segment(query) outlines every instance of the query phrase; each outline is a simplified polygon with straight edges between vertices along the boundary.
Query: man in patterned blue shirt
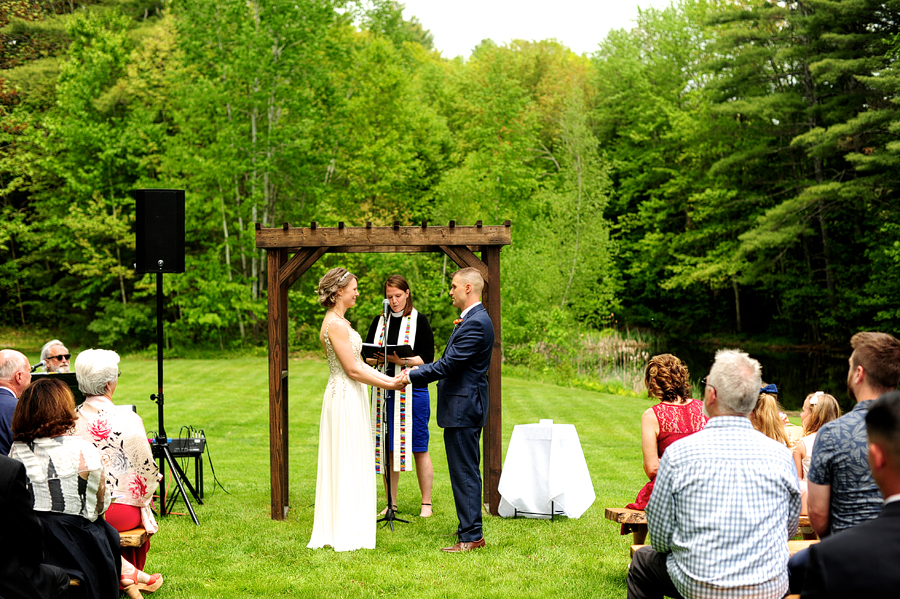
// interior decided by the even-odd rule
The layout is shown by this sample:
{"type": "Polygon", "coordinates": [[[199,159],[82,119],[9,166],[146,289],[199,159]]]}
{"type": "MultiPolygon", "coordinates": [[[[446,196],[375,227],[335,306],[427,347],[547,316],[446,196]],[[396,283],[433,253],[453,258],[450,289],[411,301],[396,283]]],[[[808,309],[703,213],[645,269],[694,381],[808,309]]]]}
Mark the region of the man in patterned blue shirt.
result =
{"type": "MultiPolygon", "coordinates": [[[[818,431],[812,454],[811,465],[808,474],[808,504],[810,523],[816,533],[821,537],[837,533],[877,517],[881,510],[883,502],[882,494],[871,475],[868,460],[868,444],[865,417],[874,400],[897,387],[900,382],[900,341],[888,334],[877,332],[860,332],[851,337],[852,354],[850,358],[847,385],[849,397],[857,403],[853,410],[842,417],[825,425],[818,431]]],[[[798,592],[802,587],[809,552],[804,550],[794,555],[790,561],[791,591],[798,592]]]]}
{"type": "Polygon", "coordinates": [[[787,563],[789,554],[787,541],[797,532],[800,508],[800,493],[797,474],[790,451],[783,445],[754,430],[749,420],[761,387],[761,367],[757,361],[737,350],[720,350],[706,380],[704,411],[711,417],[704,430],[673,443],[662,456],[654,490],[646,509],[652,547],[643,547],[635,553],[627,578],[628,599],[672,597],[679,598],[736,598],[781,599],[788,589],[787,563]]]}

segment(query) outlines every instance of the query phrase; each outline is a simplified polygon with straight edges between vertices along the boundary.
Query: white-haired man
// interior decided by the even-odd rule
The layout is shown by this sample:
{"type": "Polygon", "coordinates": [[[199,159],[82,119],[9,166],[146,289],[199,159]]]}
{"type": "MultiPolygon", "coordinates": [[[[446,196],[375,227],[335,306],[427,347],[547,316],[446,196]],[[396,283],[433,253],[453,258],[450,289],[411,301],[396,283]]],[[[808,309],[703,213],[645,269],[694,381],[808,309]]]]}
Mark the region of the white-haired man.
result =
{"type": "Polygon", "coordinates": [[[701,382],[705,387],[705,410],[711,418],[704,429],[671,445],[661,459],[654,489],[646,510],[652,546],[636,551],[627,578],[628,598],[673,597],[704,598],[745,597],[780,599],[788,591],[788,540],[797,532],[800,508],[800,490],[790,451],[783,445],[754,430],[748,418],[757,400],[761,383],[761,365],[745,353],[734,350],[720,350],[708,377],[701,382]]]}
{"type": "Polygon", "coordinates": [[[20,394],[31,382],[30,365],[26,356],[18,351],[10,349],[2,349],[0,353],[0,454],[8,455],[13,439],[11,424],[14,411],[17,404],[17,399],[20,394]]]}
{"type": "Polygon", "coordinates": [[[42,348],[40,358],[43,363],[46,372],[69,372],[70,366],[70,353],[60,340],[54,339],[46,343],[42,348]]]}

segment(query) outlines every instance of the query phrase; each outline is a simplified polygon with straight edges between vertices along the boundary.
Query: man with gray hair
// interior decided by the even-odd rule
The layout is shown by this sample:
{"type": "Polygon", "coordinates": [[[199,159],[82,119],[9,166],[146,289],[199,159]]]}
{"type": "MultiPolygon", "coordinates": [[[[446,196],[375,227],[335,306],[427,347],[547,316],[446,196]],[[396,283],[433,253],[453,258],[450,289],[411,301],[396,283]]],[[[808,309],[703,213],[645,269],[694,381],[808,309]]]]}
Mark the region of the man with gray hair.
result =
{"type": "Polygon", "coordinates": [[[11,424],[14,411],[17,404],[17,399],[20,394],[31,382],[30,365],[26,356],[18,351],[10,349],[2,349],[0,353],[0,454],[8,456],[13,440],[11,424]]]}
{"type": "Polygon", "coordinates": [[[54,339],[46,343],[42,348],[40,358],[46,372],[69,372],[70,364],[70,353],[59,339],[54,339]]]}
{"type": "Polygon", "coordinates": [[[788,591],[788,540],[797,532],[801,500],[797,474],[789,449],[753,429],[748,416],[756,404],[761,384],[761,369],[758,362],[738,350],[719,350],[709,375],[700,384],[705,387],[704,410],[710,418],[704,429],[672,444],[661,458],[653,493],[646,509],[652,547],[643,547],[635,553],[627,578],[628,598],[699,598],[746,597],[780,599],[788,591]]]}

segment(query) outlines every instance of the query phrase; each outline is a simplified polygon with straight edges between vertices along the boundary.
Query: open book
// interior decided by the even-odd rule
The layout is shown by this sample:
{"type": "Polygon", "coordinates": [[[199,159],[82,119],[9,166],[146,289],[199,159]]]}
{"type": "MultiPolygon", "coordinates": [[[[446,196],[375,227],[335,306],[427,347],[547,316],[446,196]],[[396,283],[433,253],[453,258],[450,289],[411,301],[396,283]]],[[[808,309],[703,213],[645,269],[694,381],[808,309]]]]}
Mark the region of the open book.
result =
{"type": "Polygon", "coordinates": [[[411,346],[409,345],[387,345],[386,347],[371,343],[363,343],[361,354],[364,359],[374,359],[376,353],[385,353],[385,355],[391,355],[396,352],[399,357],[411,357],[415,355],[411,346]]]}

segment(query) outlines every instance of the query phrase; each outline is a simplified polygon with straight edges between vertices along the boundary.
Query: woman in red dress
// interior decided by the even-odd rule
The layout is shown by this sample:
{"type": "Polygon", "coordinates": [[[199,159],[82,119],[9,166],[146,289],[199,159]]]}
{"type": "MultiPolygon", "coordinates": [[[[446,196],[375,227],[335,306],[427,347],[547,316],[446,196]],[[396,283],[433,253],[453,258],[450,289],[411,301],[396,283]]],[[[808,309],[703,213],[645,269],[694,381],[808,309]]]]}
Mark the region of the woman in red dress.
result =
{"type": "MultiPolygon", "coordinates": [[[[661,456],[670,444],[702,429],[709,418],[704,415],[702,401],[690,399],[691,389],[688,370],[685,364],[672,354],[662,354],[652,357],[645,370],[644,381],[649,397],[656,397],[661,402],[644,411],[641,420],[643,467],[649,481],[638,494],[635,502],[628,504],[626,508],[644,510],[651,495],[661,456]]],[[[647,532],[646,525],[631,526],[623,524],[622,533],[634,532],[635,544],[644,544],[647,532]]]]}

